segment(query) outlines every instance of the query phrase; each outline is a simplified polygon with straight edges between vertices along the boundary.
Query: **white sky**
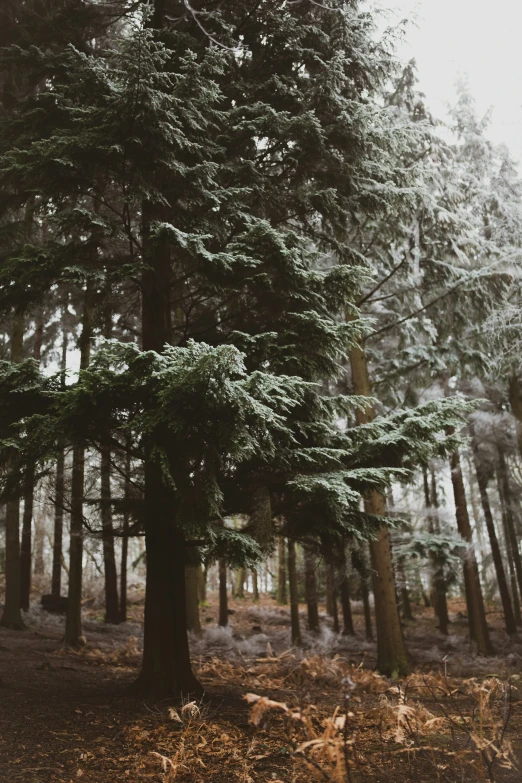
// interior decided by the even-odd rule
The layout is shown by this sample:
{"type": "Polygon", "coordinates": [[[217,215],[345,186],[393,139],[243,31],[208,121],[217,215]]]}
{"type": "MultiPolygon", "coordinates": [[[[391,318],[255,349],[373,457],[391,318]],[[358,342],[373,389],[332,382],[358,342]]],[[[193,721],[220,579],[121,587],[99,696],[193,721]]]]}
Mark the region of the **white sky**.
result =
{"type": "Polygon", "coordinates": [[[466,76],[481,114],[493,107],[489,136],[495,143],[506,142],[516,160],[522,161],[522,0],[375,0],[375,5],[391,11],[388,25],[406,17],[411,20],[406,29],[406,40],[399,50],[401,58],[408,60],[414,57],[417,63],[420,89],[426,93],[427,103],[434,115],[445,119],[447,103],[452,103],[455,96],[454,86],[458,75],[466,76]]]}

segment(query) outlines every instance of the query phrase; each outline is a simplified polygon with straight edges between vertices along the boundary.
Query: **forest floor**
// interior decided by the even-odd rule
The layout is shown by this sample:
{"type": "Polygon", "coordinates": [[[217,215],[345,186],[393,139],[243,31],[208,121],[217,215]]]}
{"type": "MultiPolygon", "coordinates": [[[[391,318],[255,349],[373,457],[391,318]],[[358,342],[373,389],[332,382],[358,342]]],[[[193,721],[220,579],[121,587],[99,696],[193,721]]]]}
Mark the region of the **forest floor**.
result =
{"type": "Polygon", "coordinates": [[[305,633],[303,650],[290,648],[288,609],[265,597],[256,605],[249,599],[231,601],[231,628],[223,630],[215,625],[217,609],[212,597],[202,611],[203,634],[191,640],[194,666],[207,691],[201,704],[149,703],[132,698],[124,692],[135,676],[140,662],[142,602],[138,592],[132,605],[132,621],[117,627],[104,626],[98,608],[84,608],[86,646],[76,653],[62,648],[63,619],[45,613],[35,605],[26,616],[27,630],[21,633],[0,629],[0,783],[114,783],[118,781],[176,783],[307,783],[311,780],[388,783],[400,781],[462,783],[481,780],[514,783],[522,776],[522,707],[522,642],[509,642],[500,629],[501,616],[491,608],[488,617],[498,656],[478,659],[467,642],[463,603],[451,602],[451,634],[446,639],[436,631],[430,609],[415,607],[416,620],[404,626],[415,674],[397,683],[375,674],[375,643],[365,641],[361,608],[355,604],[356,637],[334,636],[328,619],[323,615],[324,630],[318,638],[305,633]]]}

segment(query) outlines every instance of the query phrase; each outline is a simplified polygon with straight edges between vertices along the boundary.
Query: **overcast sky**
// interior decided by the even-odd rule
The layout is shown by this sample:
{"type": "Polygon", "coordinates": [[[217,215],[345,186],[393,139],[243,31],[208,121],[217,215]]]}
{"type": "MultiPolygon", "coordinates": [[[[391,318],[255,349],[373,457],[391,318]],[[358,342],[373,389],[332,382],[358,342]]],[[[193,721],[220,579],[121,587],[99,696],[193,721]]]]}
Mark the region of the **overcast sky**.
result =
{"type": "Polygon", "coordinates": [[[428,104],[435,115],[444,118],[446,105],[455,98],[454,84],[459,74],[466,75],[480,112],[486,112],[489,107],[494,107],[489,135],[493,141],[506,143],[517,160],[522,161],[522,0],[374,0],[379,7],[393,10],[389,22],[407,17],[412,20],[406,29],[406,40],[400,50],[401,57],[407,59],[416,58],[421,89],[426,93],[428,104]]]}

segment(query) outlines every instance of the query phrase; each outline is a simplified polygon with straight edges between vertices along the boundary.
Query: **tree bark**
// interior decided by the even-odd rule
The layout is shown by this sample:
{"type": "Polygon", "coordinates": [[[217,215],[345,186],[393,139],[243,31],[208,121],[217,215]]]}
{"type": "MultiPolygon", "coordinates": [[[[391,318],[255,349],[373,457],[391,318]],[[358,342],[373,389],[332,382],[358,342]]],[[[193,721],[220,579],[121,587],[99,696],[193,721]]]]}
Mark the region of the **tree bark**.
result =
{"type": "Polygon", "coordinates": [[[254,602],[258,602],[260,597],[259,590],[259,586],[258,571],[256,568],[252,570],[253,592],[253,598],[254,602]]]}
{"type": "Polygon", "coordinates": [[[111,624],[119,624],[121,617],[118,596],[118,585],[114,541],[114,534],[112,522],[111,467],[111,452],[109,443],[104,443],[101,448],[101,512],[103,545],[105,600],[105,622],[111,624]]]}
{"type": "MultiPolygon", "coordinates": [[[[70,544],[69,563],[69,580],[68,595],[64,641],[66,645],[76,647],[81,645],[82,641],[81,607],[82,589],[83,553],[83,507],[85,463],[85,444],[82,439],[73,444],[71,488],[70,544]]],[[[90,354],[92,330],[93,300],[93,285],[88,281],[84,297],[84,308],[82,322],[82,331],[80,337],[80,371],[87,369],[90,361],[90,354]]]]}
{"type": "Polygon", "coordinates": [[[316,577],[316,560],[315,555],[311,546],[304,544],[304,550],[305,572],[305,591],[307,607],[308,628],[311,632],[316,633],[320,632],[320,627],[318,607],[316,577]]]}
{"type": "Polygon", "coordinates": [[[335,561],[332,544],[328,541],[324,546],[326,573],[326,601],[327,611],[333,619],[333,629],[335,633],[340,633],[340,628],[338,612],[337,589],[337,581],[336,576],[335,561]]]}
{"type": "Polygon", "coordinates": [[[477,444],[475,439],[472,437],[472,448],[477,481],[484,517],[489,538],[491,551],[495,569],[503,609],[506,632],[510,635],[515,635],[517,632],[516,623],[505,571],[490,505],[487,489],[487,478],[483,469],[480,464],[477,444]]]}
{"type": "Polygon", "coordinates": [[[512,507],[512,500],[509,479],[505,457],[503,451],[499,447],[498,452],[498,475],[499,491],[505,522],[505,526],[509,538],[509,542],[517,579],[519,594],[522,597],[522,563],[515,528],[512,507]]]}
{"type": "Polygon", "coordinates": [[[228,626],[228,605],[227,582],[227,568],[225,558],[220,558],[219,563],[219,613],[218,622],[219,626],[224,627],[228,626]]]}
{"type": "MultiPolygon", "coordinates": [[[[20,599],[21,572],[20,571],[20,476],[16,475],[14,484],[13,491],[6,504],[5,563],[5,602],[0,625],[16,630],[21,630],[25,627],[21,616],[20,599]]],[[[23,312],[15,312],[11,342],[11,362],[18,363],[22,361],[23,357],[24,320],[23,312]]],[[[7,471],[15,470],[16,457],[14,453],[8,457],[7,471]]]]}
{"type": "Polygon", "coordinates": [[[456,450],[451,457],[451,477],[453,488],[456,511],[456,517],[458,530],[462,538],[467,544],[467,550],[463,561],[464,579],[466,590],[470,637],[476,642],[478,654],[489,655],[493,653],[493,648],[489,635],[482,592],[477,564],[473,548],[472,535],[460,462],[459,454],[456,450]]]}
{"type": "MultiPolygon", "coordinates": [[[[442,634],[448,635],[449,616],[447,598],[446,582],[444,572],[444,562],[435,555],[434,561],[435,569],[434,579],[437,608],[437,614],[439,621],[439,629],[442,634]]],[[[435,471],[431,468],[431,497],[429,505],[433,508],[434,514],[431,520],[430,532],[440,533],[440,522],[438,514],[439,504],[435,471]]]]}
{"type": "Polygon", "coordinates": [[[296,549],[294,540],[290,538],[287,540],[288,556],[288,569],[289,585],[290,603],[291,625],[291,640],[293,645],[297,646],[301,646],[302,642],[300,626],[298,595],[297,573],[296,564],[296,549]]]}
{"type": "Polygon", "coordinates": [[[201,634],[201,628],[199,612],[198,585],[198,575],[199,565],[185,565],[185,572],[186,609],[187,615],[187,629],[197,634],[201,634]]]}
{"type": "MultiPolygon", "coordinates": [[[[63,554],[63,528],[65,493],[65,448],[63,442],[59,446],[59,450],[56,467],[55,496],[54,527],[52,572],[51,593],[56,601],[61,596],[61,577],[63,554]]],[[[61,385],[62,391],[65,387],[66,359],[67,358],[68,336],[67,332],[64,328],[63,334],[61,362],[61,385]]]]}
{"type": "Polygon", "coordinates": [[[409,593],[404,568],[404,559],[400,557],[397,560],[397,574],[399,586],[402,619],[410,621],[414,621],[415,619],[413,615],[409,593]]]}
{"type": "Polygon", "coordinates": [[[286,579],[285,556],[285,545],[284,538],[280,535],[278,545],[278,588],[277,597],[278,603],[282,605],[287,603],[286,579]]]}
{"type": "MultiPolygon", "coordinates": [[[[373,586],[374,590],[378,656],[377,667],[382,674],[391,675],[405,675],[410,671],[400,620],[397,602],[389,533],[386,528],[381,527],[376,538],[370,542],[370,550],[373,573],[373,586]]],[[[354,394],[367,397],[372,396],[366,357],[362,349],[356,347],[351,350],[350,357],[354,394]]],[[[380,516],[384,515],[386,511],[385,497],[380,493],[374,490],[367,493],[364,502],[366,512],[380,516]]],[[[366,410],[358,410],[356,416],[359,424],[366,424],[375,418],[375,410],[369,403],[366,410]]]]}
{"type": "Polygon", "coordinates": [[[341,541],[339,544],[339,559],[340,581],[340,588],[339,586],[343,620],[343,635],[354,635],[354,631],[353,618],[351,609],[349,579],[348,566],[346,554],[345,542],[341,541]]]}
{"type": "Polygon", "coordinates": [[[131,479],[131,459],[130,450],[131,444],[129,436],[126,443],[127,449],[125,457],[124,490],[123,533],[121,545],[120,587],[120,622],[127,622],[127,578],[128,556],[128,541],[130,522],[131,479]]]}
{"type": "Polygon", "coordinates": [[[245,568],[241,567],[236,571],[237,577],[237,583],[236,594],[238,598],[243,599],[245,596],[245,589],[246,573],[247,573],[245,568]]]}

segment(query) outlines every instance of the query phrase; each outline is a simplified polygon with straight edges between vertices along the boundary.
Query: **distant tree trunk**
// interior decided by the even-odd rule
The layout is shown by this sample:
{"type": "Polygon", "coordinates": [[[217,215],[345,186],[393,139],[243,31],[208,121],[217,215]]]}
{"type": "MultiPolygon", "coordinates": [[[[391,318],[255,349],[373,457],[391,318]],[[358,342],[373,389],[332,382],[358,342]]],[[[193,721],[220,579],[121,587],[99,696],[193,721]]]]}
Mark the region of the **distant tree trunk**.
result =
{"type": "Polygon", "coordinates": [[[277,597],[278,603],[282,605],[287,603],[286,579],[285,556],[285,546],[284,537],[280,535],[278,545],[278,588],[277,597]]]}
{"type": "Polygon", "coordinates": [[[218,622],[219,626],[224,627],[228,626],[228,606],[227,583],[227,568],[225,558],[220,558],[219,563],[219,613],[218,622]]]}
{"type": "MultiPolygon", "coordinates": [[[[24,508],[22,522],[22,533],[20,555],[20,597],[22,610],[28,611],[30,603],[32,565],[32,527],[34,504],[35,474],[36,465],[32,462],[26,466],[24,482],[24,508]]],[[[41,308],[38,308],[33,349],[33,358],[39,363],[41,359],[41,353],[43,334],[43,316],[41,308]]]]}
{"type": "Polygon", "coordinates": [[[35,576],[40,576],[44,575],[45,571],[44,553],[45,525],[44,518],[40,515],[35,515],[35,534],[34,561],[33,572],[35,576]]]}
{"type": "Polygon", "coordinates": [[[373,641],[373,633],[371,612],[369,592],[369,571],[366,553],[360,544],[360,547],[352,552],[352,563],[359,575],[361,597],[363,604],[363,608],[365,624],[365,636],[368,641],[373,641]]]}
{"type": "Polygon", "coordinates": [[[288,556],[288,569],[289,585],[290,603],[291,625],[291,640],[293,645],[300,646],[302,642],[300,626],[297,577],[296,560],[296,549],[294,540],[290,538],[287,540],[288,556]]]}
{"type": "Polygon", "coordinates": [[[187,629],[197,634],[201,634],[201,628],[199,612],[198,587],[198,565],[185,565],[185,591],[187,619],[187,629]]]}
{"type": "MultiPolygon", "coordinates": [[[[5,602],[0,625],[16,630],[21,630],[25,627],[21,617],[20,599],[20,587],[21,581],[20,560],[20,477],[18,473],[14,477],[13,490],[6,504],[5,551],[5,602]]],[[[15,313],[11,341],[11,362],[18,363],[23,360],[24,313],[20,311],[15,313]]],[[[18,470],[15,466],[17,456],[13,453],[8,457],[7,464],[8,471],[18,470]]]]}
{"type": "Polygon", "coordinates": [[[126,443],[127,449],[125,458],[124,479],[124,502],[122,539],[121,544],[120,590],[120,622],[127,622],[127,578],[128,556],[128,542],[130,522],[131,479],[131,457],[130,450],[131,444],[129,436],[126,443]]]}
{"type": "MultiPolygon", "coordinates": [[[[372,565],[378,652],[377,668],[383,675],[406,675],[410,669],[397,604],[389,531],[383,526],[375,539],[370,542],[371,561],[372,565]]],[[[354,393],[361,396],[371,397],[371,388],[366,357],[362,349],[357,346],[350,351],[350,360],[354,393]]],[[[374,489],[367,493],[364,503],[366,512],[378,516],[383,516],[386,511],[385,497],[374,489]]],[[[375,419],[375,410],[369,403],[365,410],[358,410],[356,414],[358,424],[365,424],[375,419]]]]}
{"type": "Polygon", "coordinates": [[[479,459],[478,448],[474,436],[472,442],[473,455],[476,474],[480,497],[490,543],[491,551],[497,578],[498,585],[503,609],[506,632],[510,635],[515,635],[517,631],[515,617],[511,600],[503,562],[491,510],[487,489],[487,479],[484,471],[480,464],[479,459]]]}
{"type": "Polygon", "coordinates": [[[339,560],[340,582],[340,588],[339,586],[343,620],[343,635],[354,635],[354,630],[350,599],[349,576],[346,554],[345,541],[339,542],[339,560]]]}
{"type": "Polygon", "coordinates": [[[207,567],[203,568],[201,564],[198,567],[198,576],[197,580],[198,596],[198,601],[202,604],[206,601],[207,595],[207,567]]]}
{"type": "Polygon", "coordinates": [[[498,452],[498,477],[499,491],[505,522],[505,526],[509,539],[510,546],[518,583],[519,595],[522,596],[522,563],[515,528],[512,506],[511,490],[504,452],[499,447],[498,452]]]}
{"type": "Polygon", "coordinates": [[[237,570],[236,574],[237,578],[236,587],[236,594],[238,598],[243,599],[245,596],[245,587],[246,575],[247,573],[245,568],[243,566],[237,570]]]}
{"type": "Polygon", "coordinates": [[[414,621],[409,594],[404,567],[404,557],[399,557],[396,564],[399,589],[402,618],[409,621],[414,621]]]}
{"type": "Polygon", "coordinates": [[[453,488],[456,511],[457,526],[462,539],[467,542],[468,547],[463,561],[464,577],[469,623],[470,637],[475,641],[479,654],[488,655],[493,653],[493,647],[490,640],[487,624],[484,604],[478,569],[472,542],[472,534],[467,507],[465,491],[459,455],[456,450],[451,457],[451,477],[453,488]]]}
{"type": "Polygon", "coordinates": [[[101,510],[103,545],[104,569],[105,599],[105,623],[118,624],[121,619],[118,597],[118,587],[112,519],[111,470],[111,452],[109,443],[104,443],[101,447],[101,510]]]}
{"type": "MultiPolygon", "coordinates": [[[[81,645],[82,630],[81,617],[83,542],[83,508],[85,461],[85,443],[80,439],[73,446],[72,465],[71,496],[70,540],[68,597],[64,640],[66,645],[75,647],[81,645]]],[[[84,307],[80,340],[80,371],[87,369],[89,365],[92,329],[93,299],[92,283],[88,282],[84,297],[84,307]]]]}
{"type": "Polygon", "coordinates": [[[338,612],[337,589],[337,582],[335,568],[335,559],[331,542],[327,542],[324,547],[326,570],[326,588],[327,610],[330,605],[333,622],[333,629],[335,633],[340,633],[340,628],[338,612]]]}
{"type": "Polygon", "coordinates": [[[253,599],[255,602],[259,601],[260,596],[259,593],[258,574],[258,570],[253,568],[252,572],[253,588],[253,599]]]}
{"type": "Polygon", "coordinates": [[[304,551],[305,575],[305,593],[307,606],[308,628],[311,632],[318,633],[320,629],[317,594],[316,575],[316,559],[311,545],[304,544],[304,551]]]}
{"type": "MultiPolygon", "coordinates": [[[[444,561],[435,554],[433,559],[434,571],[434,583],[436,602],[436,611],[439,622],[439,629],[442,634],[448,635],[449,616],[447,600],[446,580],[444,574],[444,561]]],[[[431,468],[431,499],[429,491],[427,496],[430,501],[427,505],[430,505],[434,511],[433,515],[430,519],[430,532],[440,534],[440,525],[438,513],[439,504],[435,471],[431,468]]]]}
{"type": "MultiPolygon", "coordinates": [[[[54,525],[53,550],[51,594],[55,600],[59,598],[61,593],[61,577],[63,554],[63,528],[65,493],[65,448],[63,443],[60,443],[56,467],[55,494],[54,525]]],[[[65,387],[65,381],[66,363],[68,343],[68,335],[65,327],[63,333],[61,363],[61,385],[62,391],[65,387]]]]}

